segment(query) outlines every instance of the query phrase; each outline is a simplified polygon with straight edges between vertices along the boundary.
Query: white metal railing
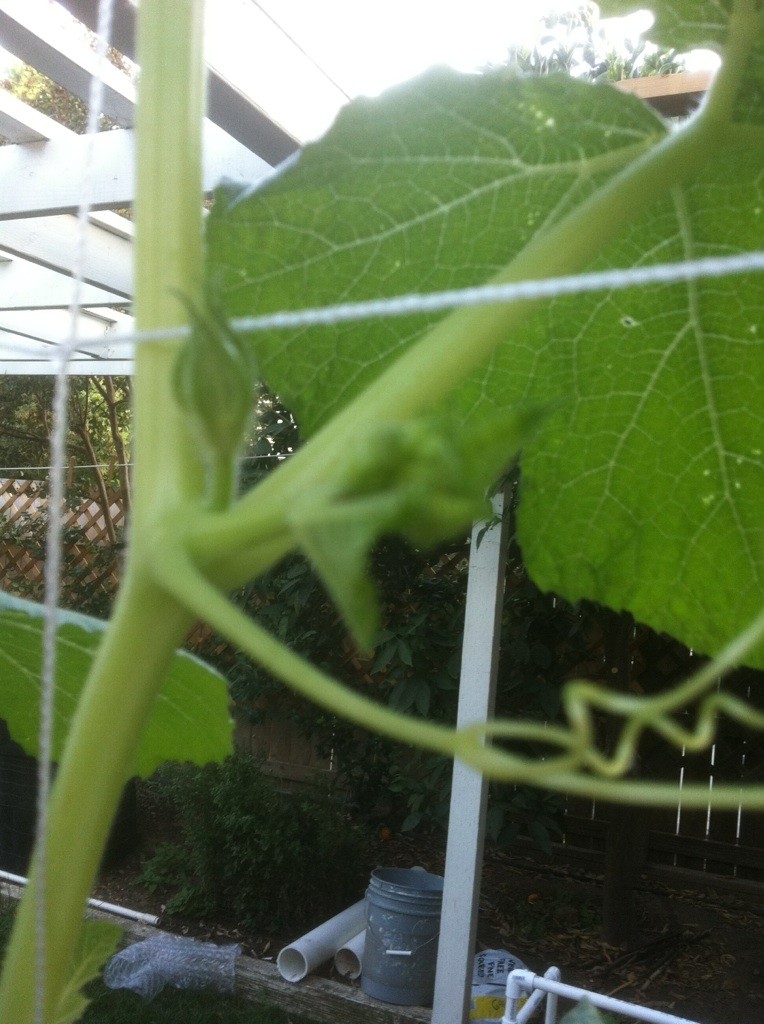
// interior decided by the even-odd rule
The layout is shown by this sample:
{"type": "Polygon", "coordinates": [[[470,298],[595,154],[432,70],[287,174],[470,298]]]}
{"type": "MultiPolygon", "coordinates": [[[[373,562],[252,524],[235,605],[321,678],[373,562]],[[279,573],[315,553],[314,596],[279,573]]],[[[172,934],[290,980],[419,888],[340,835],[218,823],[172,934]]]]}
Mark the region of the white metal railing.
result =
{"type": "Polygon", "coordinates": [[[546,998],[544,1024],[556,1024],[558,999],[560,997],[577,1002],[584,1000],[601,1009],[652,1024],[699,1024],[686,1018],[642,1006],[562,983],[560,979],[560,970],[556,967],[550,967],[542,977],[522,968],[512,971],[508,979],[506,1009],[501,1024],[525,1024],[546,998]],[[527,1000],[523,1005],[522,998],[528,996],[527,1000]]]}

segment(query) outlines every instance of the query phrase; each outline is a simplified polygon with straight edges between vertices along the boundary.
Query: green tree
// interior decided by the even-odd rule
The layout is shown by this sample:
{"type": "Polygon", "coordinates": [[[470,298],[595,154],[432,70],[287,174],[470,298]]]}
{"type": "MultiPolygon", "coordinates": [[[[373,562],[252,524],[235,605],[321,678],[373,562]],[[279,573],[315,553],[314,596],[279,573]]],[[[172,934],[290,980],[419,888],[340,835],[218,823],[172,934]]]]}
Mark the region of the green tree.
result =
{"type": "MultiPolygon", "coordinates": [[[[131,418],[129,378],[74,377],[71,381],[69,404],[67,507],[71,509],[96,501],[106,534],[104,542],[89,541],[78,526],[66,529],[63,541],[61,606],[107,618],[118,579],[122,552],[123,527],[112,512],[116,491],[126,520],[130,506],[129,439],[131,418]]],[[[50,457],[49,433],[52,416],[52,377],[5,376],[0,383],[0,477],[43,481],[40,493],[44,497],[50,457]]],[[[45,564],[46,550],[47,509],[36,507],[33,513],[10,519],[0,519],[0,544],[9,545],[11,554],[21,549],[39,565],[45,564]]],[[[9,561],[2,580],[2,588],[20,597],[42,600],[43,581],[12,557],[9,561]]]]}
{"type": "MultiPolygon", "coordinates": [[[[107,489],[118,489],[127,511],[130,505],[129,442],[131,418],[130,403],[130,379],[126,377],[75,376],[70,381],[68,450],[74,470],[80,464],[84,467],[72,479],[80,494],[94,486],[108,517],[107,489]]],[[[47,472],[52,414],[53,379],[46,376],[5,376],[0,384],[0,474],[25,479],[43,479],[47,472]]]]}
{"type": "Polygon", "coordinates": [[[29,65],[21,64],[11,69],[7,76],[0,84],[5,89],[30,106],[78,134],[83,134],[86,130],[88,117],[86,104],[67,90],[29,65]]]}
{"type": "MultiPolygon", "coordinates": [[[[34,109],[78,134],[84,134],[87,129],[88,113],[87,104],[68,90],[28,64],[20,63],[12,68],[0,83],[1,87],[34,109]]],[[[127,74],[132,74],[132,64],[114,48],[109,48],[106,56],[112,65],[127,74]]],[[[114,126],[114,122],[102,115],[99,120],[99,130],[105,130],[114,126]]],[[[91,45],[95,46],[95,38],[91,36],[91,45]]]]}

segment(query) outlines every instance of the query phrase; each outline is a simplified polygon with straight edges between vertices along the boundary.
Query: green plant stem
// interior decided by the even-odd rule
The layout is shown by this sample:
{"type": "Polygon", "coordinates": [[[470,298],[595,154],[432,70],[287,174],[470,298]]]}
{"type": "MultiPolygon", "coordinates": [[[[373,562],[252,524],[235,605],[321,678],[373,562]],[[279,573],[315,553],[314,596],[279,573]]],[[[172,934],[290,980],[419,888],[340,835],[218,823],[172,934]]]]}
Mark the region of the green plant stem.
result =
{"type": "MultiPolygon", "coordinates": [[[[650,717],[669,714],[696,700],[716,684],[720,676],[744,662],[747,655],[760,644],[764,636],[764,608],[758,616],[738,635],[731,640],[713,659],[704,665],[688,679],[667,692],[646,699],[615,692],[599,690],[590,683],[575,684],[583,688],[590,688],[601,694],[606,695],[609,708],[616,713],[629,714],[641,705],[650,705],[650,717]]],[[[590,699],[595,700],[593,694],[590,699]]]]}
{"type": "MultiPolygon", "coordinates": [[[[54,1020],[54,1010],[71,969],[71,956],[80,933],[84,903],[89,895],[122,790],[131,773],[137,738],[141,735],[156,695],[151,681],[164,677],[176,647],[188,630],[190,617],[183,608],[168,613],[168,599],[153,583],[132,578],[121,593],[112,623],[99,652],[73,723],[52,796],[49,819],[46,883],[46,978],[45,1021],[54,1020]]],[[[27,1024],[33,1020],[35,997],[35,927],[36,871],[33,867],[30,884],[21,903],[4,967],[0,1000],[0,1020],[27,1024]]]]}
{"type": "MultiPolygon", "coordinates": [[[[348,449],[382,423],[401,422],[435,407],[468,372],[489,357],[546,299],[458,309],[445,317],[281,467],[223,515],[198,517],[186,536],[189,549],[200,565],[215,566],[215,578],[233,587],[255,572],[263,571],[261,546],[253,549],[251,558],[241,558],[241,549],[266,536],[273,536],[284,508],[312,487],[330,481],[348,449]]],[[[644,210],[705,164],[729,137],[731,112],[755,28],[745,0],[730,22],[730,36],[724,62],[703,111],[681,130],[670,134],[640,159],[636,160],[545,233],[537,236],[489,283],[500,284],[571,274],[583,269],[644,210]]],[[[281,554],[286,541],[283,531],[278,537],[281,554]]]]}
{"type": "MultiPolygon", "coordinates": [[[[203,273],[201,203],[201,124],[204,107],[204,82],[202,67],[203,0],[153,0],[141,14],[139,39],[142,73],[140,100],[137,109],[138,161],[135,211],[137,223],[135,254],[136,293],[135,298],[136,325],[139,332],[188,324],[189,314],[178,296],[200,294],[203,273]]],[[[198,446],[173,395],[173,370],[180,344],[176,343],[145,343],[137,346],[134,395],[134,470],[133,543],[151,540],[148,528],[170,510],[198,501],[204,495],[206,474],[198,446]]]]}
{"type": "MultiPolygon", "coordinates": [[[[90,891],[123,786],[131,773],[139,740],[174,651],[193,622],[190,612],[154,582],[151,571],[156,523],[185,502],[199,500],[204,488],[204,469],[170,394],[174,346],[140,346],[136,359],[135,396],[135,448],[136,466],[131,543],[124,579],[113,618],[93,666],[74,719],[52,797],[48,843],[44,1023],[53,1021],[61,990],[72,968],[72,955],[80,931],[84,903],[90,891]]],[[[136,313],[138,330],[183,325],[187,317],[171,290],[190,295],[201,281],[201,120],[203,111],[202,48],[203,10],[202,0],[153,0],[142,5],[139,20],[139,55],[143,67],[137,123],[138,144],[136,270],[136,313]]],[[[34,867],[31,883],[22,903],[6,959],[0,990],[0,1021],[31,1024],[35,1010],[34,903],[37,891],[34,867]]]]}
{"type": "Polygon", "coordinates": [[[717,76],[704,104],[702,115],[707,123],[715,122],[722,126],[731,122],[733,109],[744,73],[752,42],[758,38],[764,18],[764,12],[756,0],[734,0],[728,23],[728,32],[724,50],[724,64],[717,76]]]}
{"type": "Polygon", "coordinates": [[[221,511],[229,507],[235,496],[238,471],[237,466],[238,460],[222,457],[213,460],[207,468],[207,479],[205,501],[205,507],[212,511],[221,511]]]}
{"type": "MultiPolygon", "coordinates": [[[[566,735],[561,727],[551,727],[540,736],[537,722],[499,722],[457,730],[396,712],[347,688],[285,647],[249,618],[201,575],[171,537],[167,539],[155,569],[166,587],[258,663],[307,698],[339,716],[382,735],[461,760],[494,780],[535,785],[555,791],[624,803],[653,806],[674,806],[680,798],[683,806],[706,808],[710,797],[707,785],[678,786],[668,783],[620,781],[592,776],[586,769],[600,759],[589,754],[574,731],[566,735]],[[484,743],[491,735],[547,741],[569,752],[547,762],[527,759],[484,743]]],[[[714,806],[725,809],[736,809],[743,799],[751,809],[764,808],[764,788],[745,793],[736,785],[714,787],[714,806]]]]}

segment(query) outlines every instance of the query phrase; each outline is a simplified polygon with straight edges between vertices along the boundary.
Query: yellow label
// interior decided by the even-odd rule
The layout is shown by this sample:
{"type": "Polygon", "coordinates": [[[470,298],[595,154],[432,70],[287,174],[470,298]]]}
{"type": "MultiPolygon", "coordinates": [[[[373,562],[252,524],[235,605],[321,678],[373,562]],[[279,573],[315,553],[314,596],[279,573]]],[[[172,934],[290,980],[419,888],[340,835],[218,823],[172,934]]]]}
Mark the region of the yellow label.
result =
{"type": "Polygon", "coordinates": [[[506,1002],[504,996],[497,996],[481,995],[473,997],[471,1002],[470,1017],[471,1020],[500,1020],[504,1014],[506,1002]]]}
{"type": "MultiPolygon", "coordinates": [[[[481,1021],[493,1021],[500,1022],[504,1015],[506,1007],[506,999],[504,994],[490,995],[472,995],[469,1017],[470,1020],[481,1021]]],[[[521,1008],[527,1000],[527,996],[523,996],[518,1000],[517,1009],[521,1008]]]]}

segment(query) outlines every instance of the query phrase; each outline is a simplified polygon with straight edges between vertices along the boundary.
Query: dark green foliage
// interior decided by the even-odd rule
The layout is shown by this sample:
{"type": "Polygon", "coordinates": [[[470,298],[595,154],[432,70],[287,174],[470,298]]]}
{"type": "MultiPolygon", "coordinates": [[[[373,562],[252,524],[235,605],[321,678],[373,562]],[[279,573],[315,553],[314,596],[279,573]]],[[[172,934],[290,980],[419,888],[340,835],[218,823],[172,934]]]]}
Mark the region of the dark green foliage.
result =
{"type": "Polygon", "coordinates": [[[446,827],[449,813],[452,765],[448,759],[434,755],[418,754],[411,765],[392,764],[390,770],[389,791],[404,799],[409,812],[399,827],[403,833],[417,829],[420,825],[446,827]]]}
{"type": "Polygon", "coordinates": [[[292,792],[280,791],[254,758],[239,753],[221,763],[199,768],[171,765],[159,772],[152,784],[159,795],[171,803],[179,821],[180,842],[162,846],[144,868],[143,884],[168,895],[167,912],[186,916],[214,914],[234,917],[240,926],[270,932],[286,929],[297,932],[330,917],[362,896],[373,864],[369,861],[367,832],[349,821],[342,799],[322,788],[308,787],[292,792]]]}
{"type": "Polygon", "coordinates": [[[0,955],[4,954],[5,949],[10,936],[13,923],[13,901],[9,900],[0,904],[0,955]]]}
{"type": "MultiPolygon", "coordinates": [[[[381,595],[383,624],[374,653],[368,658],[359,657],[338,614],[314,572],[301,556],[292,556],[239,594],[241,604],[278,638],[349,685],[409,713],[448,723],[455,721],[469,552],[464,542],[428,555],[397,539],[386,538],[373,552],[373,574],[381,595]]],[[[362,732],[296,696],[242,654],[227,650],[216,661],[230,682],[239,713],[257,724],[269,719],[287,719],[297,723],[323,754],[333,753],[356,819],[402,830],[444,828],[449,814],[451,767],[447,759],[404,747],[377,736],[362,732]]],[[[497,701],[498,712],[551,721],[559,715],[561,686],[588,658],[597,619],[587,610],[579,611],[539,591],[528,578],[518,548],[512,546],[508,568],[497,701]]],[[[504,846],[519,835],[529,836],[544,850],[558,830],[559,802],[526,789],[495,786],[491,793],[490,838],[504,846]]]]}
{"type": "MultiPolygon", "coordinates": [[[[72,376],[69,388],[67,450],[75,471],[68,491],[81,494],[91,493],[100,478],[107,488],[128,491],[123,464],[128,461],[127,446],[132,424],[130,401],[130,379],[125,377],[72,376]]],[[[3,378],[0,388],[0,439],[2,443],[2,460],[0,475],[17,479],[46,479],[49,462],[54,380],[51,376],[9,376],[3,378]]]]}
{"type": "Polygon", "coordinates": [[[298,447],[299,441],[299,433],[297,425],[289,410],[284,407],[276,396],[272,395],[262,384],[258,383],[256,387],[253,424],[243,449],[240,468],[240,483],[242,490],[247,490],[260,481],[266,472],[274,468],[298,447]]]}
{"type": "Polygon", "coordinates": [[[552,841],[562,834],[561,821],[564,810],[564,799],[556,794],[528,787],[505,787],[494,787],[489,802],[486,824],[488,838],[501,847],[510,847],[519,836],[528,836],[540,850],[548,854],[552,853],[552,841]]]}
{"type": "MultiPolygon", "coordinates": [[[[295,650],[343,680],[348,685],[418,715],[450,722],[454,721],[466,584],[466,559],[463,545],[429,558],[404,543],[390,539],[379,545],[373,556],[375,578],[382,594],[383,626],[375,652],[368,658],[359,657],[337,612],[307,562],[297,555],[284,561],[276,569],[241,592],[240,601],[270,631],[295,650]]],[[[290,693],[267,673],[236,652],[227,652],[217,663],[229,679],[239,712],[254,722],[283,718],[296,722],[326,755],[332,750],[357,817],[398,828],[411,811],[405,789],[391,790],[390,783],[404,774],[420,780],[431,756],[403,749],[389,740],[366,734],[290,693]]],[[[444,792],[448,802],[448,772],[444,792]]]]}

